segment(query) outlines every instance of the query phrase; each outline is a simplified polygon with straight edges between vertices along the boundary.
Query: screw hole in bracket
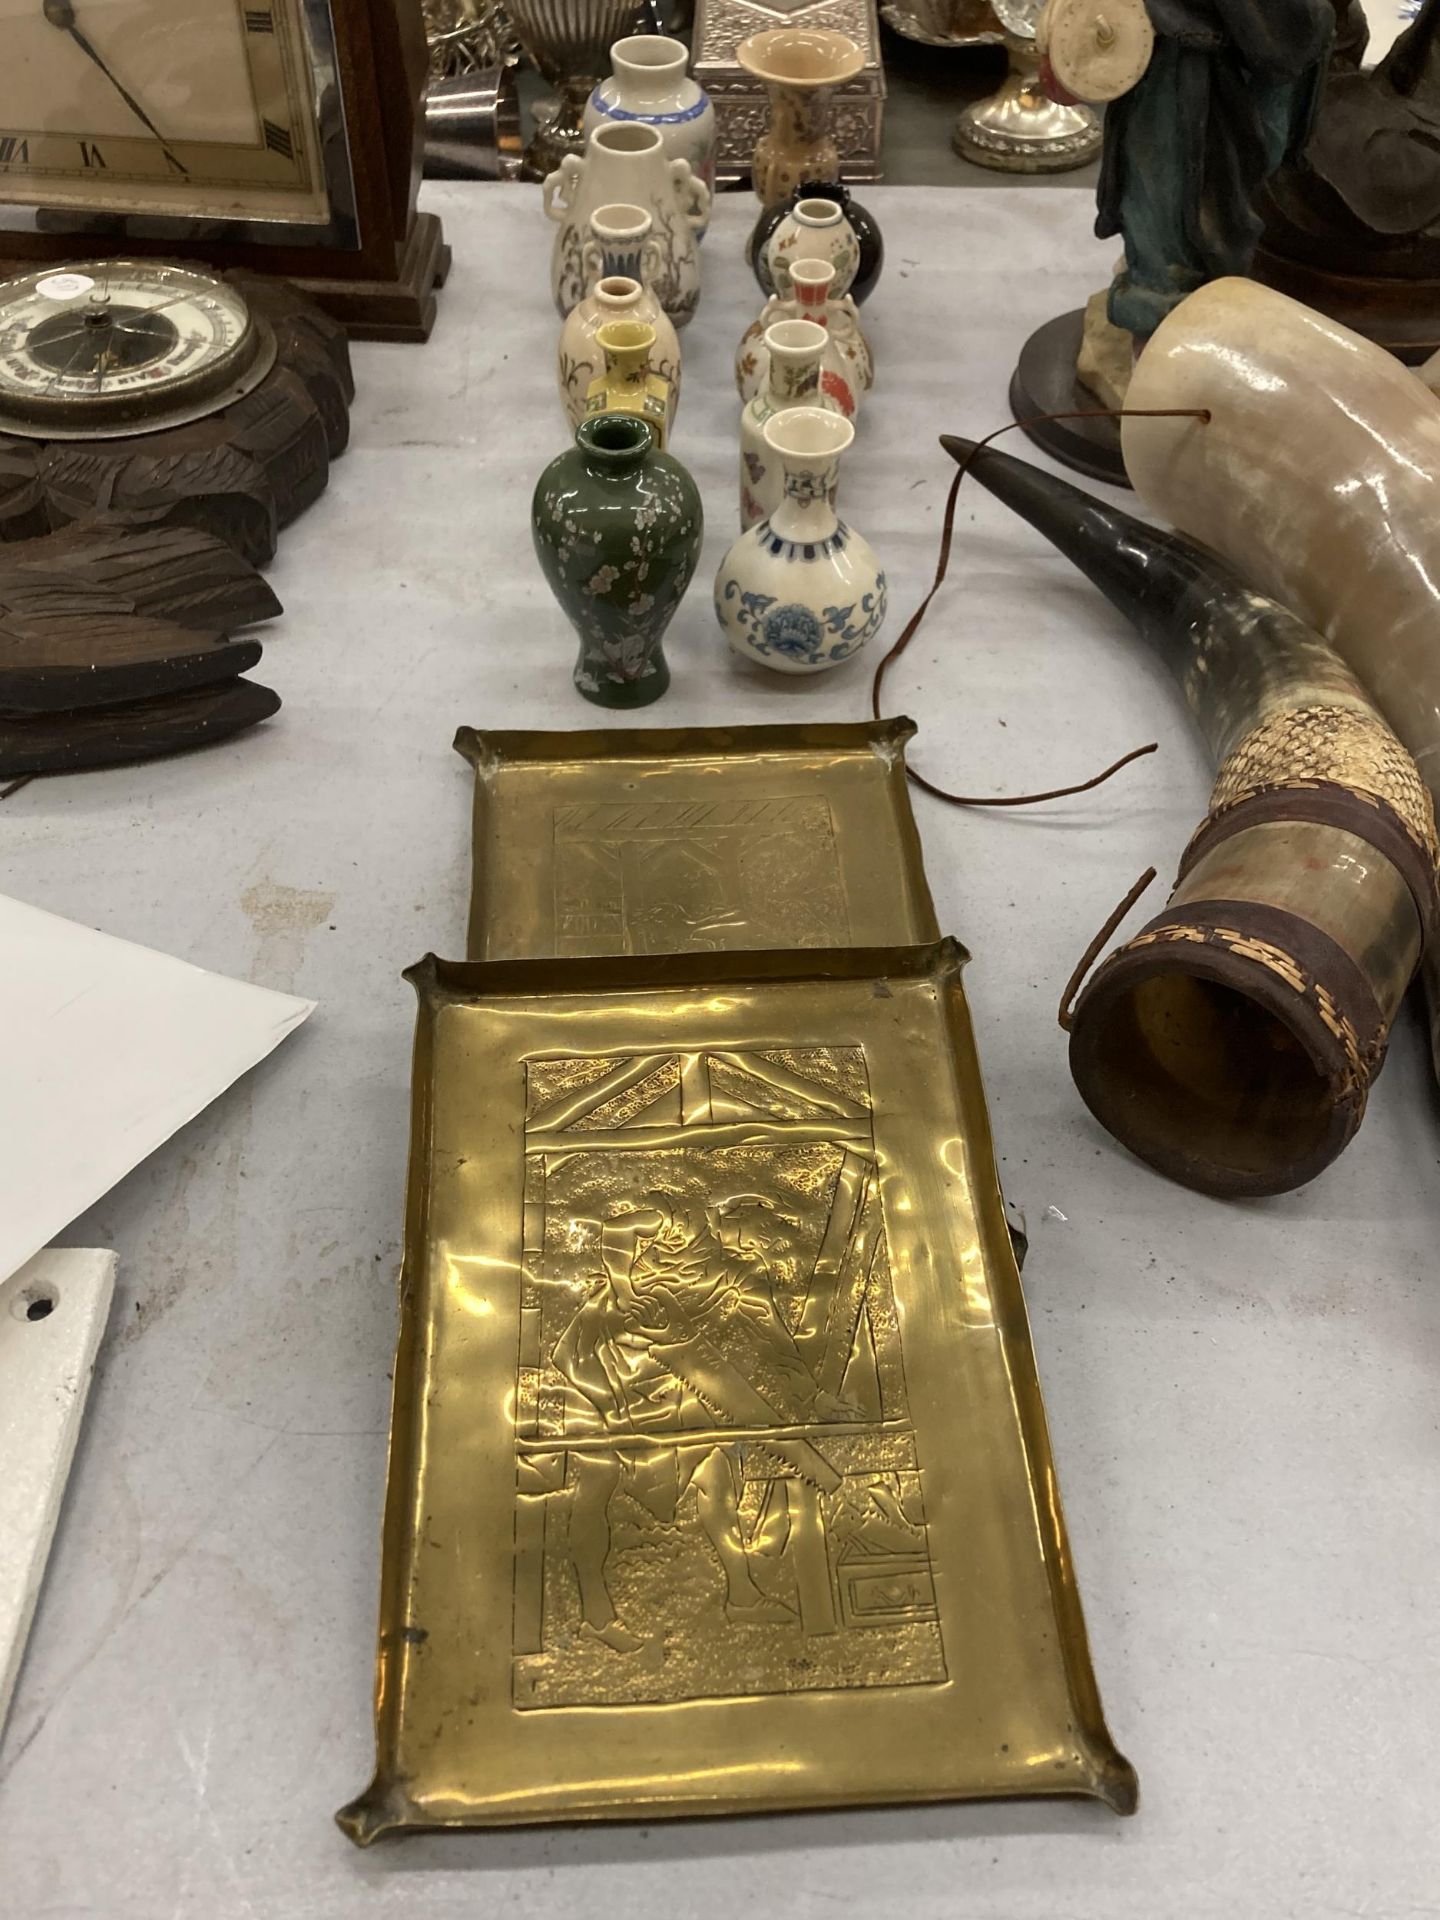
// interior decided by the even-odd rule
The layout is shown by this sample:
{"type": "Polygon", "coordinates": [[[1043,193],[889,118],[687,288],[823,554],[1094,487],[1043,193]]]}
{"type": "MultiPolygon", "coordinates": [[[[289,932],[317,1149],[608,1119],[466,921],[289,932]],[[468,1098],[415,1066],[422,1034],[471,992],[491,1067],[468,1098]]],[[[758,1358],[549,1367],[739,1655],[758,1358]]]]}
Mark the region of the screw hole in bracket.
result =
{"type": "Polygon", "coordinates": [[[25,1288],[13,1297],[10,1303],[10,1311],[14,1318],[26,1322],[37,1323],[49,1317],[59,1304],[59,1297],[54,1287],[42,1283],[25,1288]]]}

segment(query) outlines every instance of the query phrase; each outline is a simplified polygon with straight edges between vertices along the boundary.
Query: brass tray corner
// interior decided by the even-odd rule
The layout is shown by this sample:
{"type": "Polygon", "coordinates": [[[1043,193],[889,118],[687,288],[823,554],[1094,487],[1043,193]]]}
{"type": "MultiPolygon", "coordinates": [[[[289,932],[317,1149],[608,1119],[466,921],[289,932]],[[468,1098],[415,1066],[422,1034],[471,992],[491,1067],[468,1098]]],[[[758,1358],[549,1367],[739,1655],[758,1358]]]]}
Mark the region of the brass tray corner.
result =
{"type": "Polygon", "coordinates": [[[915,723],[899,718],[872,723],[561,732],[458,731],[455,747],[475,767],[474,866],[467,951],[473,959],[919,943],[939,937],[908,793],[904,753],[915,723]]]}
{"type": "Polygon", "coordinates": [[[1072,1570],[1018,1274],[1010,1246],[955,942],[920,947],[420,964],[401,1332],[395,1374],[377,1681],[377,1768],[372,1786],[337,1817],[357,1843],[418,1829],[707,1814],[1001,1795],[1088,1795],[1129,1813],[1137,1780],[1105,1728],[1072,1570]]]}

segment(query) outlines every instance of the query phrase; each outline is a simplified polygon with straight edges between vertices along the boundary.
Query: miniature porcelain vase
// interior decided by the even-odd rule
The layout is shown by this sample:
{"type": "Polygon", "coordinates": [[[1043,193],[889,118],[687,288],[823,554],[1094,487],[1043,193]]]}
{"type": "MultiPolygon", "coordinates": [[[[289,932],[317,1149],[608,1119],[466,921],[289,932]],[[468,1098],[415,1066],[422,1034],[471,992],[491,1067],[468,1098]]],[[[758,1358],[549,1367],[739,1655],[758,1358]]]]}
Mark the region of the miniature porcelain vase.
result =
{"type": "Polygon", "coordinates": [[[783,495],[783,465],[764,440],[764,429],[770,418],[796,407],[821,407],[837,410],[820,388],[821,363],[829,340],[825,329],[807,320],[781,320],[767,328],[762,339],[767,359],[767,382],[742,411],[740,437],[740,521],[743,530],[771,513],[783,495]]]}
{"type": "Polygon", "coordinates": [[[764,336],[767,327],[783,319],[806,319],[825,328],[830,338],[822,358],[820,382],[823,393],[848,419],[855,419],[861,395],[873,385],[873,361],[853,303],[848,298],[837,302],[828,297],[835,271],[828,262],[797,260],[791,269],[792,299],[772,298],[742,337],[736,359],[736,383],[742,399],[748,403],[764,386],[768,378],[764,336]]]}
{"type": "Polygon", "coordinates": [[[554,459],[541,475],[532,501],[532,534],[544,576],[581,641],[573,682],[585,697],[601,705],[625,709],[647,704],[661,696],[670,682],[662,640],[697,565],[703,536],[703,514],[699,492],[683,465],[655,447],[652,429],[639,417],[605,414],[581,422],[573,447],[554,459]]]}
{"type": "Polygon", "coordinates": [[[652,371],[648,360],[655,343],[654,328],[631,321],[614,321],[600,328],[596,339],[604,358],[604,372],[591,383],[587,393],[585,413],[587,418],[604,414],[623,414],[637,416],[649,424],[654,433],[657,447],[664,452],[666,423],[669,410],[669,383],[652,371]]]}
{"type": "Polygon", "coordinates": [[[853,440],[854,428],[839,414],[803,407],[777,413],[764,427],[766,444],[783,465],[783,497],[773,513],[742,534],[728,552],[717,574],[714,593],[717,616],[733,650],[779,672],[795,674],[813,673],[833,667],[856,653],[878,632],[886,612],[886,579],[869,544],[837,518],[833,505],[840,457],[853,440]]]}
{"type": "Polygon", "coordinates": [[[590,238],[583,255],[591,279],[590,292],[568,315],[560,337],[557,370],[561,401],[572,431],[584,416],[588,388],[604,372],[604,356],[595,339],[599,329],[610,321],[627,320],[652,327],[656,338],[649,357],[650,370],[669,383],[669,399],[664,438],[668,445],[679,400],[682,372],[678,335],[645,280],[653,244],[651,215],[639,207],[613,204],[597,208],[590,218],[590,238]]]}
{"type": "Polygon", "coordinates": [[[591,214],[599,205],[617,202],[640,206],[651,214],[656,245],[651,284],[663,309],[677,328],[689,323],[699,301],[700,280],[696,231],[708,215],[710,192],[684,159],[666,159],[659,131],[636,121],[603,123],[590,134],[585,158],[569,154],[543,184],[545,214],[558,225],[552,255],[552,293],[563,318],[586,294],[584,251],[591,214]]]}
{"type": "Polygon", "coordinates": [[[803,182],[823,182],[840,178],[840,155],[830,131],[830,97],[834,88],[856,77],[864,68],[864,55],[855,42],[843,33],[816,29],[780,28],[758,33],[741,42],[735,56],[741,68],[765,85],[771,104],[771,123],[755,147],[753,174],[755,192],[765,208],[784,201],[803,182]]]}
{"type": "Polygon", "coordinates": [[[770,265],[766,245],[802,199],[830,200],[838,204],[854,238],[858,253],[858,264],[851,284],[846,290],[857,305],[862,305],[873,290],[884,264],[884,240],[873,214],[852,197],[844,183],[805,183],[792,194],[789,200],[761,210],[747,242],[746,258],[766,296],[779,292],[770,265]]]}
{"type": "MultiPolygon", "coordinates": [[[[600,83],[589,98],[584,121],[586,135],[605,122],[638,122],[652,126],[660,133],[667,158],[685,158],[694,174],[713,192],[715,175],[716,133],[715,112],[708,96],[688,72],[689,53],[682,42],[660,34],[640,34],[616,41],[611,48],[612,77],[600,83]]],[[[704,238],[709,216],[708,208],[696,237],[704,238]]]]}
{"type": "Polygon", "coordinates": [[[796,200],[774,231],[766,247],[766,264],[773,294],[786,299],[792,296],[790,267],[800,259],[826,261],[836,269],[829,296],[837,300],[850,292],[859,263],[858,239],[839,202],[819,195],[796,200]]]}

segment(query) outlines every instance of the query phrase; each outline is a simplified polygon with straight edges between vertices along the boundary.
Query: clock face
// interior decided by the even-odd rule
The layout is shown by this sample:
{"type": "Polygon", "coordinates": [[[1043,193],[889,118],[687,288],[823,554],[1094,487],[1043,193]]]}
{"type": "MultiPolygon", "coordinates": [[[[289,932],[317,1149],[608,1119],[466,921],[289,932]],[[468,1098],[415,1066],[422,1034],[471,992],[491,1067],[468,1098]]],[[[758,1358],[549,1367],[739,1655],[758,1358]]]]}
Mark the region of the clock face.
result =
{"type": "Polygon", "coordinates": [[[0,0],[0,205],[317,224],[330,216],[317,109],[317,77],[305,22],[305,0],[82,0],[0,0]]]}
{"type": "Polygon", "coordinates": [[[36,273],[0,283],[0,430],[46,438],[104,438],[150,431],[199,418],[237,400],[261,381],[274,363],[274,337],[251,314],[242,296],[230,285],[193,270],[113,260],[36,273]]]}

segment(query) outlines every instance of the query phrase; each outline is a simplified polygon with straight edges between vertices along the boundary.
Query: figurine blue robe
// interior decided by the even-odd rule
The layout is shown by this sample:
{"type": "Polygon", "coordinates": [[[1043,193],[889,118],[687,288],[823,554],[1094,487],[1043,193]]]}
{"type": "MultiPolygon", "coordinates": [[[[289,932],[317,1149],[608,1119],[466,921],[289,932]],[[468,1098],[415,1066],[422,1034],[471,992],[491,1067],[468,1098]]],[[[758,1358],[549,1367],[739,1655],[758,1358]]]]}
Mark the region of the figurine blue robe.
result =
{"type": "Polygon", "coordinates": [[[1109,318],[1144,341],[1184,297],[1211,279],[1249,271],[1262,226],[1251,205],[1259,188],[1284,161],[1298,157],[1305,144],[1324,73],[1335,21],[1331,0],[1145,0],[1157,36],[1152,63],[1138,86],[1107,108],[1096,232],[1102,238],[1123,234],[1126,265],[1111,287],[1109,318]]]}

